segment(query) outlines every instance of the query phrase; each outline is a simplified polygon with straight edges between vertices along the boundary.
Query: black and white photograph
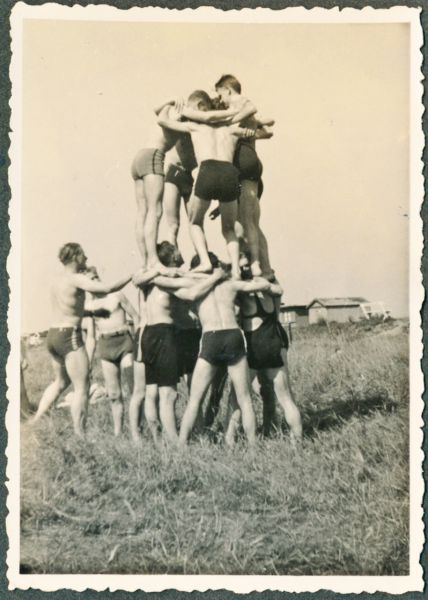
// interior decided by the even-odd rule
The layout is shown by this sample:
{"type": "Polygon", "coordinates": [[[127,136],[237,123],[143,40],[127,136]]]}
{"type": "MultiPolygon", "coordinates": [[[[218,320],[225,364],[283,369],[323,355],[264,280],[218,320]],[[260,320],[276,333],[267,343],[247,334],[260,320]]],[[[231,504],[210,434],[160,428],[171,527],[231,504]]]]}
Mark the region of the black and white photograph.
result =
{"type": "Polygon", "coordinates": [[[136,8],[126,11],[107,6],[18,5],[12,11],[10,222],[11,229],[8,388],[8,576],[10,588],[143,591],[227,589],[238,593],[267,590],[405,593],[424,589],[420,556],[423,544],[421,311],[422,198],[422,33],[418,8],[241,10],[136,8]]]}

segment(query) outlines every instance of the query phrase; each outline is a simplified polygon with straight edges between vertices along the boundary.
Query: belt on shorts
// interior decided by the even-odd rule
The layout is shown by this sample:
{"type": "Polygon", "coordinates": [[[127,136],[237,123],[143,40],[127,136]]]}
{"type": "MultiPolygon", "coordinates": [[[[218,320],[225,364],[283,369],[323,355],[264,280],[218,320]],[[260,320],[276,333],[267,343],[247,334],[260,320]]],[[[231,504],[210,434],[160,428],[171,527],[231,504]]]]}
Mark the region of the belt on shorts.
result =
{"type": "Polygon", "coordinates": [[[72,330],[78,332],[78,331],[82,331],[82,329],[80,325],[78,326],[73,326],[69,325],[71,326],[54,327],[56,326],[51,327],[51,329],[59,331],[67,331],[72,330]]]}
{"type": "Polygon", "coordinates": [[[109,338],[119,336],[124,334],[125,333],[130,333],[130,330],[128,326],[124,327],[122,327],[116,330],[109,332],[99,333],[99,338],[109,338]]]}

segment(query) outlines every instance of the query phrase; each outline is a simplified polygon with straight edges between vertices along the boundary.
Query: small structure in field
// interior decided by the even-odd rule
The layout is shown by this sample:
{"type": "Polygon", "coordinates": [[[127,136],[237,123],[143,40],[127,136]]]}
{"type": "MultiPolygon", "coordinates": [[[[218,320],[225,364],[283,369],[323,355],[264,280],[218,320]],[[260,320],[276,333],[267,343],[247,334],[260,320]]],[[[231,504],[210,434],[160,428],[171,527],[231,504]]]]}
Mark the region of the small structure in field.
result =
{"type": "Polygon", "coordinates": [[[282,304],[280,308],[280,321],[282,325],[287,326],[303,326],[308,325],[309,321],[308,314],[308,307],[305,305],[288,305],[282,304]]]}
{"type": "Polygon", "coordinates": [[[363,319],[366,316],[361,308],[362,304],[367,304],[368,302],[365,298],[357,297],[348,297],[346,298],[315,298],[307,307],[309,324],[314,324],[324,322],[337,322],[341,323],[363,319]]]}

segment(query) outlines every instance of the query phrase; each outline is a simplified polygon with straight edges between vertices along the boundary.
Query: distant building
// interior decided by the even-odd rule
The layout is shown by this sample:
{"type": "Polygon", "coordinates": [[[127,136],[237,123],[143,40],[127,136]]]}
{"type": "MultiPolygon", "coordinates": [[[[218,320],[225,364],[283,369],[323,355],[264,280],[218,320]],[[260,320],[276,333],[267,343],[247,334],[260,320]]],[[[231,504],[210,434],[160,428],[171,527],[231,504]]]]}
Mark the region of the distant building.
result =
{"type": "Polygon", "coordinates": [[[316,298],[307,306],[308,312],[308,318],[309,324],[314,324],[322,322],[346,322],[360,320],[366,316],[361,307],[362,304],[366,304],[369,302],[365,299],[360,297],[348,297],[346,298],[316,298]]]}
{"type": "Polygon", "coordinates": [[[308,309],[306,305],[287,305],[283,304],[280,308],[280,321],[284,326],[288,325],[292,325],[301,326],[308,325],[309,321],[308,316],[308,309]]]}

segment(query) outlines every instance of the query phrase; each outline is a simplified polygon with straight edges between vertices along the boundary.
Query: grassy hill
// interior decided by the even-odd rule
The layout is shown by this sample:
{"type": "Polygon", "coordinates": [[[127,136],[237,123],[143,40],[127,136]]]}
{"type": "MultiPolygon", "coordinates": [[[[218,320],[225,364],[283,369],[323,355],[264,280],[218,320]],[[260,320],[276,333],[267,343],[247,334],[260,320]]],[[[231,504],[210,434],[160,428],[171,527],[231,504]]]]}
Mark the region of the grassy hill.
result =
{"type": "MultiPolygon", "coordinates": [[[[102,402],[90,407],[87,437],[84,442],[74,439],[67,409],[55,409],[32,429],[24,422],[21,431],[21,561],[23,573],[125,573],[333,575],[403,575],[408,573],[408,529],[409,525],[408,486],[408,339],[406,323],[365,323],[347,325],[314,326],[296,330],[289,357],[293,387],[303,418],[305,435],[302,447],[293,448],[284,425],[273,438],[262,440],[250,452],[242,440],[230,451],[221,441],[222,424],[227,411],[223,401],[217,423],[217,442],[204,438],[195,439],[188,449],[154,448],[145,430],[143,448],[135,449],[126,430],[122,439],[113,439],[109,402],[102,402]]],[[[45,346],[29,349],[26,381],[30,399],[37,402],[51,375],[45,346]]],[[[180,419],[186,399],[182,386],[176,410],[180,419]]],[[[254,398],[260,424],[261,402],[254,398]]]]}

